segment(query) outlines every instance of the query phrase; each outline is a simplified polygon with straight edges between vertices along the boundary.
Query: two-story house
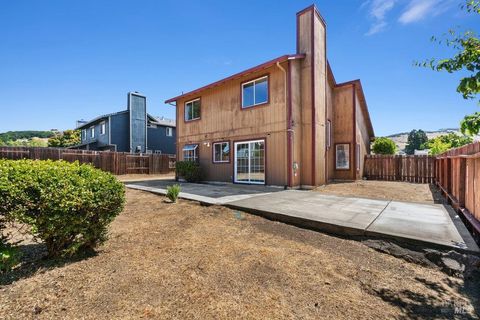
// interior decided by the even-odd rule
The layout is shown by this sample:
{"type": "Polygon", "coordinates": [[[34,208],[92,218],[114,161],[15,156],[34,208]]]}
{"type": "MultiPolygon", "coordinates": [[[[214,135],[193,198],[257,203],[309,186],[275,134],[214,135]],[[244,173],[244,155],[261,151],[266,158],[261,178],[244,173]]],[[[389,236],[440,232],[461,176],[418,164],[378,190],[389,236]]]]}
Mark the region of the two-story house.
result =
{"type": "Polygon", "coordinates": [[[146,97],[134,92],[129,92],[128,97],[127,110],[99,116],[89,121],[77,121],[77,129],[81,130],[81,144],[72,148],[81,149],[139,153],[154,153],[175,154],[176,150],[176,126],[175,121],[163,118],[156,118],[147,113],[146,108],[146,97]]]}
{"type": "Polygon", "coordinates": [[[327,60],[326,25],[316,7],[313,5],[297,13],[297,30],[296,53],[282,56],[208,85],[167,100],[166,103],[176,105],[177,137],[177,160],[198,161],[206,173],[206,180],[239,183],[272,185],[307,188],[325,184],[332,180],[354,180],[362,177],[364,157],[370,150],[370,142],[374,134],[360,80],[337,83],[327,60]]]}

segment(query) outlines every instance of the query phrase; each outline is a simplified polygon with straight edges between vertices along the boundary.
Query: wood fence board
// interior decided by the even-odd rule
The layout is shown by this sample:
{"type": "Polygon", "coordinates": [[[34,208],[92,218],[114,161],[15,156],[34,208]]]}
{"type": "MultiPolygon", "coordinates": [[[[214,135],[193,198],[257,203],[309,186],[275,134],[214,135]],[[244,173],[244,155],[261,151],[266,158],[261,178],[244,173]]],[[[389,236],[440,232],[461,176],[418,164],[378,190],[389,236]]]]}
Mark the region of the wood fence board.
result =
{"type": "Polygon", "coordinates": [[[33,148],[25,147],[0,147],[0,158],[15,160],[23,159],[44,160],[50,159],[53,160],[62,160],[70,162],[78,161],[80,163],[90,164],[104,171],[110,172],[116,175],[121,175],[129,173],[158,174],[175,172],[175,156],[166,154],[135,154],[106,151],[77,150],[60,148],[43,148],[37,147],[33,148]]]}

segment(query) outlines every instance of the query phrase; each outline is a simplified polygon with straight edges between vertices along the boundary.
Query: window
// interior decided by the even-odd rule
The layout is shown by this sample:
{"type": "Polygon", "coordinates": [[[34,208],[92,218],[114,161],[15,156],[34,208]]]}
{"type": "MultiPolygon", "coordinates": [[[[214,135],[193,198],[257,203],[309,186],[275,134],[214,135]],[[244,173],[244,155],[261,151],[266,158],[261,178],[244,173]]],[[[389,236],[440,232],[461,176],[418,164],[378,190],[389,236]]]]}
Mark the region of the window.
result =
{"type": "Polygon", "coordinates": [[[327,120],[326,135],[327,135],[326,140],[327,138],[327,149],[329,149],[331,148],[332,136],[332,132],[331,121],[329,120],[327,120]]]}
{"type": "Polygon", "coordinates": [[[242,84],[242,108],[247,108],[266,103],[268,102],[268,76],[266,76],[261,78],[250,81],[242,84]]]}
{"type": "Polygon", "coordinates": [[[349,149],[349,144],[337,144],[336,147],[336,169],[343,170],[347,170],[350,168],[349,149]]]}
{"type": "Polygon", "coordinates": [[[86,140],[86,129],[82,129],[82,141],[85,140],[86,140]]]}
{"type": "Polygon", "coordinates": [[[166,127],[166,136],[167,136],[171,137],[173,134],[173,128],[169,127],[166,127]]]}
{"type": "Polygon", "coordinates": [[[230,149],[229,142],[221,142],[217,143],[214,143],[213,146],[214,158],[213,162],[216,163],[221,163],[230,162],[230,149]]]}
{"type": "Polygon", "coordinates": [[[356,144],[356,166],[358,172],[360,169],[360,144],[356,144]]]}
{"type": "Polygon", "coordinates": [[[191,144],[189,145],[185,145],[183,149],[183,160],[186,161],[198,161],[198,144],[191,144]]]}
{"type": "Polygon", "coordinates": [[[198,119],[200,119],[200,105],[201,107],[200,99],[196,99],[185,103],[185,121],[190,121],[198,119]]]}
{"type": "Polygon", "coordinates": [[[92,139],[95,138],[95,127],[93,126],[91,127],[90,128],[90,136],[92,139]]]}
{"type": "Polygon", "coordinates": [[[106,131],[106,124],[105,122],[101,122],[100,125],[100,135],[104,135],[106,131]]]}

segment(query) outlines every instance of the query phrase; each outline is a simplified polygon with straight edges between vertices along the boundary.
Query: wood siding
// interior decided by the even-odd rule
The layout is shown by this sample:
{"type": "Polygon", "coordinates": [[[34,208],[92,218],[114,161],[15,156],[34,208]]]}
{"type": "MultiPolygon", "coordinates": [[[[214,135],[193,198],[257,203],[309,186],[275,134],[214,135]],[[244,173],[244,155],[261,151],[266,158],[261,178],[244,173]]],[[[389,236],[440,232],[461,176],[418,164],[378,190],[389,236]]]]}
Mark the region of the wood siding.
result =
{"type": "MultiPolygon", "coordinates": [[[[183,98],[177,101],[177,133],[178,137],[177,146],[177,152],[179,160],[183,160],[183,145],[195,143],[199,145],[200,163],[205,171],[207,180],[216,181],[233,182],[234,146],[232,142],[261,139],[266,138],[266,165],[267,169],[266,176],[267,184],[283,186],[287,184],[286,143],[286,89],[285,75],[276,65],[269,68],[243,77],[237,80],[231,81],[221,86],[204,91],[200,96],[183,98]],[[263,105],[245,109],[241,109],[241,82],[255,79],[268,74],[269,80],[269,102],[263,105]],[[230,141],[231,159],[230,163],[213,163],[213,143],[219,141],[230,141]],[[186,102],[199,97],[201,101],[201,116],[199,120],[189,121],[184,121],[184,106],[186,102]]],[[[282,66],[286,71],[288,62],[283,62],[282,66]]]]}

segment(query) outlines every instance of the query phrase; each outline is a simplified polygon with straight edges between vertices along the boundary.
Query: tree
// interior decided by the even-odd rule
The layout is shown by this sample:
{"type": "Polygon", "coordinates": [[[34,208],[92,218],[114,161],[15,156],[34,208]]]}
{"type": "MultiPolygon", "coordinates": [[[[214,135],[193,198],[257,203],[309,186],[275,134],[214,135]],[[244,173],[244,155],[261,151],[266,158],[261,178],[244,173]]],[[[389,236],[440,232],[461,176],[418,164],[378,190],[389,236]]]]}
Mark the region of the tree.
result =
{"type": "Polygon", "coordinates": [[[391,155],[395,154],[397,149],[396,145],[393,140],[390,139],[385,137],[378,137],[377,139],[376,137],[372,146],[372,151],[376,154],[391,155]]]}
{"type": "MultiPolygon", "coordinates": [[[[439,44],[443,44],[454,49],[456,53],[453,57],[439,60],[435,59],[431,59],[422,63],[415,63],[420,66],[429,67],[433,70],[438,71],[446,71],[450,73],[458,72],[467,75],[460,80],[457,90],[462,95],[464,99],[475,99],[480,92],[480,40],[473,31],[465,31],[462,33],[452,29],[444,36],[444,40],[439,40],[435,37],[432,37],[432,41],[439,44]]],[[[461,121],[461,130],[463,134],[473,135],[480,133],[480,111],[466,117],[461,121]]],[[[480,14],[480,1],[470,0],[466,0],[465,4],[460,7],[470,13],[480,14]]]]}
{"type": "Polygon", "coordinates": [[[423,146],[427,149],[430,149],[430,154],[437,155],[442,153],[452,148],[456,148],[473,142],[472,138],[468,136],[462,136],[452,132],[433,138],[428,140],[428,142],[423,146]]]}
{"type": "Polygon", "coordinates": [[[68,147],[80,144],[81,141],[80,136],[80,131],[78,130],[66,130],[64,131],[56,134],[48,140],[48,146],[51,147],[68,147]]]}
{"type": "Polygon", "coordinates": [[[428,138],[426,134],[423,130],[417,130],[413,129],[409,134],[407,144],[405,148],[405,152],[410,155],[414,154],[415,149],[416,150],[421,150],[425,149],[425,144],[427,143],[428,139],[428,138]]]}

